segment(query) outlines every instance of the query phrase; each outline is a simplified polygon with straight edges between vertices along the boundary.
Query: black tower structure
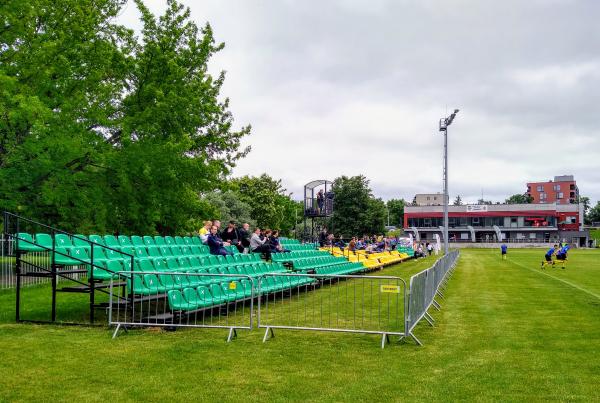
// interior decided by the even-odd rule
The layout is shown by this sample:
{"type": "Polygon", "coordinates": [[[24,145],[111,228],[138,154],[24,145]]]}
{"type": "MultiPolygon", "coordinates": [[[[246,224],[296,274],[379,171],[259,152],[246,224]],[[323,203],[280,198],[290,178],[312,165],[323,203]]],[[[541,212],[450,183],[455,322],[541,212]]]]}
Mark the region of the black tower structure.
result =
{"type": "Polygon", "coordinates": [[[333,182],[326,180],[314,180],[304,185],[304,226],[303,241],[315,241],[317,235],[315,232],[315,218],[328,218],[333,215],[334,207],[334,203],[333,182]],[[310,220],[310,225],[306,225],[308,220],[310,220]],[[310,234],[308,231],[309,226],[310,228],[310,234]]]}

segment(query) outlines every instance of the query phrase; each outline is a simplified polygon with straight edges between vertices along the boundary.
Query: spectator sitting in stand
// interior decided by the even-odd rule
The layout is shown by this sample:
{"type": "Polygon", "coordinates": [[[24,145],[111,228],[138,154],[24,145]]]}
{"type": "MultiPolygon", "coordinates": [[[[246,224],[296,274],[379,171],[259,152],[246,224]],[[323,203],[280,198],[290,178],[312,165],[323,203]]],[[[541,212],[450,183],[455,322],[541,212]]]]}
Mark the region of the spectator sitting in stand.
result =
{"type": "Polygon", "coordinates": [[[209,247],[211,254],[216,255],[220,255],[224,256],[229,255],[233,255],[233,253],[224,248],[228,245],[229,247],[230,243],[222,241],[217,232],[217,228],[214,224],[211,228],[210,235],[208,236],[207,243],[209,247]]]}
{"type": "Polygon", "coordinates": [[[334,246],[334,236],[333,234],[329,234],[326,241],[325,246],[330,246],[328,247],[334,246]]]}
{"type": "Polygon", "coordinates": [[[222,240],[228,242],[232,245],[236,246],[236,247],[240,253],[243,251],[243,247],[240,241],[238,231],[235,225],[235,221],[229,221],[228,227],[221,233],[222,240]]]}
{"type": "Polygon", "coordinates": [[[342,235],[340,235],[338,241],[336,242],[334,242],[334,246],[336,246],[340,248],[343,252],[345,246],[345,242],[343,240],[342,235]]]}
{"type": "Polygon", "coordinates": [[[352,238],[348,245],[348,251],[354,253],[355,253],[357,245],[357,242],[356,237],[352,237],[352,238]]]}
{"type": "Polygon", "coordinates": [[[320,247],[324,247],[326,245],[327,241],[327,230],[328,229],[324,228],[320,231],[319,236],[319,243],[320,247]]]}
{"type": "Polygon", "coordinates": [[[272,232],[270,239],[271,252],[276,253],[287,253],[292,252],[288,249],[284,249],[279,240],[279,232],[280,231],[276,230],[272,232]]]}
{"type": "Polygon", "coordinates": [[[243,251],[247,253],[249,249],[250,245],[250,239],[251,235],[249,229],[249,225],[248,223],[244,223],[239,231],[238,230],[239,234],[240,243],[243,249],[243,251]]]}
{"type": "Polygon", "coordinates": [[[271,249],[267,242],[267,238],[263,237],[261,240],[261,230],[257,227],[254,232],[250,239],[250,251],[257,253],[264,253],[268,261],[271,254],[271,249]]]}
{"type": "Polygon", "coordinates": [[[208,236],[209,236],[211,227],[212,225],[212,221],[208,220],[204,222],[204,226],[199,230],[199,234],[202,244],[206,244],[208,236]]]}

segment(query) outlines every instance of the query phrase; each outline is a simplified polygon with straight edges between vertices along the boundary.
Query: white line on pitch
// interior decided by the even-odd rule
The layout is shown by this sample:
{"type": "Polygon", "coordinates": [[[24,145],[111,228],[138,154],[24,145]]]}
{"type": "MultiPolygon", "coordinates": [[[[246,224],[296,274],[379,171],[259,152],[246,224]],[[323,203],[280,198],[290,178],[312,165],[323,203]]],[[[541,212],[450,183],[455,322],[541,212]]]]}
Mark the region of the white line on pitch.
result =
{"type": "Polygon", "coordinates": [[[598,299],[600,299],[600,295],[598,295],[590,291],[580,287],[572,283],[562,279],[556,277],[541,271],[542,270],[535,270],[521,264],[511,261],[511,263],[526,269],[535,273],[542,274],[547,276],[553,279],[561,282],[579,290],[588,294],[598,299]]]}

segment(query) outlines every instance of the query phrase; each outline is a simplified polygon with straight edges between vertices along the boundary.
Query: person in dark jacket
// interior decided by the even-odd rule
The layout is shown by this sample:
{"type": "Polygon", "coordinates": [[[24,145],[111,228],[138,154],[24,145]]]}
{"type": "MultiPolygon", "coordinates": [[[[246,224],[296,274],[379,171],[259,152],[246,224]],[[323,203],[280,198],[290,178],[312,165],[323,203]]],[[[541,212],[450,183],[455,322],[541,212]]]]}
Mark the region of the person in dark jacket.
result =
{"type": "Polygon", "coordinates": [[[232,245],[236,246],[240,254],[243,250],[243,247],[242,247],[238,230],[235,225],[235,221],[230,221],[227,228],[221,233],[221,237],[223,241],[228,242],[232,245]]]}
{"type": "Polygon", "coordinates": [[[276,253],[287,253],[291,252],[289,249],[283,248],[279,240],[279,232],[280,231],[276,230],[272,232],[270,239],[271,252],[276,253]]]}
{"type": "Polygon", "coordinates": [[[249,230],[250,227],[248,223],[243,223],[242,228],[238,230],[239,237],[240,243],[242,247],[242,251],[245,250],[249,250],[251,233],[249,230]]]}
{"type": "Polygon", "coordinates": [[[207,244],[209,247],[211,254],[216,255],[220,255],[224,256],[228,255],[232,255],[234,254],[226,249],[225,250],[225,246],[229,246],[231,244],[228,242],[223,242],[219,236],[217,227],[214,224],[211,228],[211,232],[207,239],[207,244]]]}

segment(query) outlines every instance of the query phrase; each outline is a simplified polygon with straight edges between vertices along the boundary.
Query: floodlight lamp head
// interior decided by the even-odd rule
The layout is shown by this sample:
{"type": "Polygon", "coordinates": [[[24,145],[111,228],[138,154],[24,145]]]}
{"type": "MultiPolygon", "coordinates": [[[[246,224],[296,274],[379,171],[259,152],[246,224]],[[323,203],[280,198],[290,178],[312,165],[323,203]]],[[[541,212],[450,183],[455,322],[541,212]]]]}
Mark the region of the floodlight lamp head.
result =
{"type": "Polygon", "coordinates": [[[454,114],[457,114],[459,111],[459,109],[455,109],[454,112],[454,114]]]}
{"type": "Polygon", "coordinates": [[[446,131],[447,129],[447,125],[446,118],[441,118],[439,122],[439,131],[442,132],[446,131]]]}

